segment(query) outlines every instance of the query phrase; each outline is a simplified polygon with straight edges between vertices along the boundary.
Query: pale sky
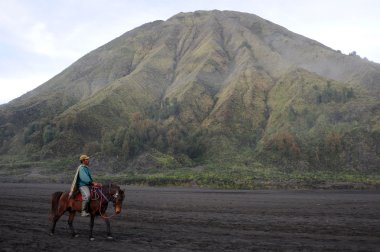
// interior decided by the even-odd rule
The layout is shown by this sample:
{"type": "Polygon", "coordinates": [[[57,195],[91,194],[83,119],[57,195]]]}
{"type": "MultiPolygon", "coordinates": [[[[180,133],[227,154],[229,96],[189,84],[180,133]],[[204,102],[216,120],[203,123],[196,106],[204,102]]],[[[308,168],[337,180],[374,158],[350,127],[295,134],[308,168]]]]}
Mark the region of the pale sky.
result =
{"type": "Polygon", "coordinates": [[[375,0],[219,0],[67,0],[0,0],[0,105],[16,98],[42,84],[59,73],[84,55],[128,31],[146,23],[158,20],[165,20],[180,12],[192,12],[198,10],[229,10],[245,12],[254,14],[284,27],[289,30],[315,40],[335,50],[340,50],[346,54],[355,51],[360,56],[374,62],[380,63],[380,1],[375,0]]]}

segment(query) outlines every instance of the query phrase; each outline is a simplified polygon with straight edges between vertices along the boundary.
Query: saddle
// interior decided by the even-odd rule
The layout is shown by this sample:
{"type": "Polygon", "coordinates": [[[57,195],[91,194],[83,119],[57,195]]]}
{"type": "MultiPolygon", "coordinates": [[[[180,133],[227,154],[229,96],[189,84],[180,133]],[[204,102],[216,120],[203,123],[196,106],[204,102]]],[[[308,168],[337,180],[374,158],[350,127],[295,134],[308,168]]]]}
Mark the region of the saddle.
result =
{"type": "MultiPolygon", "coordinates": [[[[100,198],[99,190],[101,190],[101,187],[95,186],[97,187],[90,187],[90,200],[95,200],[100,198]]],[[[82,195],[80,191],[78,190],[76,191],[75,191],[71,197],[73,199],[76,201],[83,201],[82,195]]]]}

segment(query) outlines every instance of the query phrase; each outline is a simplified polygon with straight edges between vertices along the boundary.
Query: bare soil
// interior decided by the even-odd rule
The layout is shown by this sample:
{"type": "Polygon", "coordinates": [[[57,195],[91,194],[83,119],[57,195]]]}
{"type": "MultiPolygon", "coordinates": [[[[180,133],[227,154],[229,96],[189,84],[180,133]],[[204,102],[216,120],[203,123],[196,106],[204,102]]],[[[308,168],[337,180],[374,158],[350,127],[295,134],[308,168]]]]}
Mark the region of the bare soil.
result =
{"type": "MultiPolygon", "coordinates": [[[[107,241],[104,220],[96,217],[94,231],[95,241],[88,241],[89,219],[77,215],[73,225],[80,234],[78,238],[72,238],[67,225],[67,215],[62,216],[56,227],[55,236],[49,236],[49,223],[50,195],[56,191],[67,191],[70,185],[58,184],[22,184],[0,183],[0,251],[189,251],[380,251],[380,191],[316,190],[287,191],[275,190],[251,191],[211,190],[183,188],[157,188],[122,186],[126,191],[126,197],[121,214],[111,219],[111,227],[115,240],[107,241]]],[[[114,209],[111,205],[108,214],[114,209]]]]}

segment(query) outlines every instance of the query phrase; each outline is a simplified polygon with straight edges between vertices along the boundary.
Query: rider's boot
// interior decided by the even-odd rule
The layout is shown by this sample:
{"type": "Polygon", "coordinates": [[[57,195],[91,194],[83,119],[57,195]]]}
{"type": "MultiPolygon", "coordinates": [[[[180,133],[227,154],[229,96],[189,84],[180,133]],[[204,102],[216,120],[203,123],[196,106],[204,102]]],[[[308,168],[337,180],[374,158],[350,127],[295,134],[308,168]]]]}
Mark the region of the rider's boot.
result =
{"type": "Polygon", "coordinates": [[[82,205],[81,214],[82,217],[86,217],[90,215],[87,210],[87,208],[88,202],[86,201],[82,201],[82,205]]]}

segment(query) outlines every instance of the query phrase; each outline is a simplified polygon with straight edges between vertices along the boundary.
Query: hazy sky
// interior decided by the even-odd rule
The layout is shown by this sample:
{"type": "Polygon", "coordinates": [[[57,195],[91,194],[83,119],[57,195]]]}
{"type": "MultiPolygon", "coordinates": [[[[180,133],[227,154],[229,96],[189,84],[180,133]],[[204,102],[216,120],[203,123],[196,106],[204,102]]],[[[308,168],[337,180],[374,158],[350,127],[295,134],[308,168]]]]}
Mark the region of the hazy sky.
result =
{"type": "Polygon", "coordinates": [[[63,0],[0,0],[0,105],[16,98],[42,84],[63,70],[82,56],[128,31],[145,23],[157,20],[165,20],[180,12],[192,12],[198,10],[232,10],[255,14],[282,26],[292,31],[318,41],[335,50],[341,50],[345,55],[355,50],[359,56],[380,63],[380,1],[375,0],[219,0],[63,0]]]}

